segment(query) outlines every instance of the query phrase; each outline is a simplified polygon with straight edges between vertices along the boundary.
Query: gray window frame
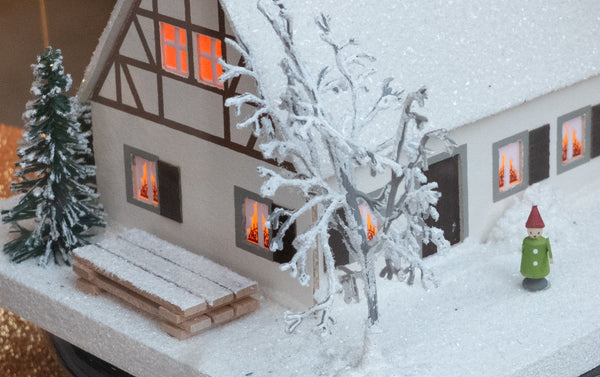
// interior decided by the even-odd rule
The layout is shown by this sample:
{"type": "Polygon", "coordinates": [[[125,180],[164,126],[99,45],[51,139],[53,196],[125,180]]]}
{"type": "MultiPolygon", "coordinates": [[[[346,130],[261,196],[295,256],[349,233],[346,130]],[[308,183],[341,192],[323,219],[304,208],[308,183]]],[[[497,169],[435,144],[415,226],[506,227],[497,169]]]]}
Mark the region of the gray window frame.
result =
{"type": "Polygon", "coordinates": [[[524,131],[493,143],[492,150],[492,161],[493,169],[492,173],[493,197],[494,202],[504,199],[523,190],[529,186],[529,131],[524,131]],[[505,190],[500,190],[499,185],[499,176],[498,174],[500,166],[499,161],[499,149],[505,146],[519,141],[521,142],[522,150],[521,161],[522,165],[521,178],[521,182],[516,185],[505,190]]]}
{"type": "Polygon", "coordinates": [[[236,246],[251,253],[270,260],[273,260],[273,252],[261,246],[248,241],[245,234],[246,228],[245,217],[243,211],[244,199],[250,199],[259,203],[267,205],[269,216],[272,212],[273,208],[273,201],[267,198],[264,198],[253,192],[234,185],[235,224],[235,230],[236,246]]]}
{"type": "Polygon", "coordinates": [[[158,206],[154,206],[136,199],[133,194],[133,180],[132,165],[134,157],[138,156],[148,161],[153,162],[156,164],[158,170],[158,164],[159,158],[157,156],[136,148],[124,144],[124,158],[125,178],[127,202],[155,213],[160,214],[161,198],[159,178],[158,175],[158,171],[155,177],[158,195],[158,206]]]}
{"type": "Polygon", "coordinates": [[[567,171],[586,163],[590,160],[591,153],[592,129],[592,116],[591,106],[587,106],[558,117],[556,127],[557,131],[556,136],[557,134],[556,148],[557,174],[561,174],[567,171]],[[584,120],[583,124],[584,130],[584,140],[582,141],[583,155],[575,160],[565,163],[562,160],[562,127],[563,123],[579,116],[583,116],[584,120]]]}

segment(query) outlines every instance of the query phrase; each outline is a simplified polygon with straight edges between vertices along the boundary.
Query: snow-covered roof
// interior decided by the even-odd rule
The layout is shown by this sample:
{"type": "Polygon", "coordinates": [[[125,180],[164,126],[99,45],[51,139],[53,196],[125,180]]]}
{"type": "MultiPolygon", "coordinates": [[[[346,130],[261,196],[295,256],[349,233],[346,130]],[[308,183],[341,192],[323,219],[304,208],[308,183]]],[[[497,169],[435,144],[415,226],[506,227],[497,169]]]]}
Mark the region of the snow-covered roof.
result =
{"type": "MultiPolygon", "coordinates": [[[[600,2],[596,0],[543,0],[482,2],[478,0],[414,0],[396,1],[362,0],[341,1],[333,0],[305,0],[301,1],[283,1],[294,18],[295,34],[305,60],[309,61],[315,75],[326,63],[325,57],[330,53],[320,40],[314,18],[320,11],[332,16],[333,29],[340,38],[357,37],[364,49],[378,58],[376,65],[382,77],[394,76],[401,87],[411,92],[424,85],[430,89],[425,112],[433,125],[450,129],[459,127],[518,105],[524,102],[573,84],[600,73],[600,2]]],[[[266,78],[274,94],[282,84],[273,73],[279,71],[276,44],[272,29],[257,9],[255,0],[221,0],[237,33],[243,37],[256,57],[256,66],[271,77],[266,78]]]]}

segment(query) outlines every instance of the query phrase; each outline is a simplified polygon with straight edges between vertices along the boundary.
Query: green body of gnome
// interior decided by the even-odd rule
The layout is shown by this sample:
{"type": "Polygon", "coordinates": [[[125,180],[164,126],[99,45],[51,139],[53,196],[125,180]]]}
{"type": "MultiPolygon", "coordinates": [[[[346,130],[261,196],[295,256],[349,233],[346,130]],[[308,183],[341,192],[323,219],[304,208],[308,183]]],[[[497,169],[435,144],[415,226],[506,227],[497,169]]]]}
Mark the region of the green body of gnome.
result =
{"type": "Polygon", "coordinates": [[[553,264],[553,259],[549,239],[542,236],[542,231],[545,226],[537,207],[533,206],[526,224],[528,235],[523,241],[522,248],[522,255],[520,271],[525,278],[523,281],[523,287],[530,291],[539,291],[548,288],[549,284],[545,277],[549,274],[550,270],[549,264],[553,264]]]}
{"type": "Polygon", "coordinates": [[[550,270],[549,263],[549,259],[552,259],[550,243],[548,239],[541,236],[534,238],[528,236],[523,240],[521,266],[520,270],[522,275],[528,278],[537,279],[543,278],[549,274],[550,270]]]}

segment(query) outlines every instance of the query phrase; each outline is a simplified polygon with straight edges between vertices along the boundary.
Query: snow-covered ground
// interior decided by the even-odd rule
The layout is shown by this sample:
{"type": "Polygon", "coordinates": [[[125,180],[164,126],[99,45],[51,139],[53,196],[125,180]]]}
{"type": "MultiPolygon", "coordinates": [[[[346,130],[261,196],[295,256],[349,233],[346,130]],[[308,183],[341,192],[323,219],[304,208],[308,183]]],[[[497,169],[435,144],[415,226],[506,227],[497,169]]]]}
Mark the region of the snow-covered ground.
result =
{"type": "MultiPolygon", "coordinates": [[[[379,280],[380,326],[364,340],[366,306],[363,301],[347,306],[340,297],[335,307],[338,322],[332,335],[322,336],[312,330],[313,323],[306,322],[292,335],[285,334],[282,316],[285,308],[264,297],[258,312],[185,341],[178,341],[162,333],[152,319],[110,298],[85,296],[74,288],[76,276],[69,269],[52,266],[41,270],[32,260],[16,266],[0,255],[0,305],[139,376],[277,376],[577,376],[600,364],[600,291],[596,285],[600,261],[600,216],[599,177],[590,177],[590,183],[576,192],[559,192],[545,183],[535,185],[518,198],[511,198],[512,205],[499,222],[485,245],[469,239],[444,254],[431,257],[427,261],[439,280],[439,287],[426,290],[417,285],[410,287],[396,281],[379,280]],[[522,288],[519,270],[521,241],[526,234],[524,225],[533,201],[537,203],[546,225],[545,234],[551,241],[554,257],[549,277],[551,289],[531,294],[522,288]]],[[[10,199],[0,203],[5,208],[12,204],[10,199]]],[[[4,238],[7,230],[3,227],[0,233],[4,238]]]]}

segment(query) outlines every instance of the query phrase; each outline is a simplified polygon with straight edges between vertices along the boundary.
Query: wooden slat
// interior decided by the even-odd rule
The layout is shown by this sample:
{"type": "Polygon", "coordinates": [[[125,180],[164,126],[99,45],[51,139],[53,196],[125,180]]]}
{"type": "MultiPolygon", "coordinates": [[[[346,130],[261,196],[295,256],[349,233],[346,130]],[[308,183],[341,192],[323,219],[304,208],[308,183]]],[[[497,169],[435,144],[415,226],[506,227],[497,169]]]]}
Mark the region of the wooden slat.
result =
{"type": "Polygon", "coordinates": [[[82,292],[89,295],[93,295],[95,296],[101,294],[102,290],[97,286],[91,283],[83,278],[78,278],[76,282],[76,288],[82,292]]]}
{"type": "Polygon", "coordinates": [[[211,318],[213,324],[219,324],[227,322],[233,319],[235,314],[233,307],[228,305],[218,308],[206,313],[207,316],[211,318]]]}
{"type": "Polygon", "coordinates": [[[185,340],[196,334],[191,334],[191,333],[183,329],[179,328],[167,323],[160,323],[160,329],[169,335],[179,340],[185,340]]]}
{"type": "Polygon", "coordinates": [[[177,327],[181,328],[188,332],[192,334],[196,334],[200,332],[211,327],[212,326],[212,322],[211,318],[206,315],[201,315],[201,316],[194,318],[190,320],[177,325],[177,327]]]}
{"type": "Polygon", "coordinates": [[[144,248],[161,257],[167,259],[180,266],[219,284],[232,291],[237,299],[244,297],[257,292],[257,283],[238,274],[201,256],[162,240],[155,236],[137,229],[130,229],[122,234],[122,238],[127,240],[133,244],[137,244],[144,248]]]}
{"type": "Polygon", "coordinates": [[[227,289],[164,258],[154,254],[147,250],[132,244],[122,239],[116,238],[111,238],[104,240],[98,244],[102,248],[123,258],[132,264],[142,269],[171,282],[177,286],[196,296],[201,297],[205,300],[210,307],[214,307],[221,306],[234,300],[233,292],[227,289]]]}
{"type": "Polygon", "coordinates": [[[207,305],[205,300],[190,293],[171,283],[137,267],[95,245],[88,245],[73,251],[73,259],[78,262],[111,280],[161,306],[176,314],[181,314],[189,316],[206,311],[207,305]]]}
{"type": "Polygon", "coordinates": [[[258,309],[259,301],[251,297],[244,296],[256,291],[255,283],[203,258],[160,240],[146,233],[137,231],[132,237],[139,241],[144,234],[153,241],[145,245],[156,248],[152,250],[137,246],[130,240],[119,238],[106,239],[97,245],[90,245],[77,249],[73,253],[73,269],[80,278],[76,282],[78,289],[90,294],[98,294],[105,291],[152,315],[156,316],[161,320],[160,327],[166,333],[180,340],[186,339],[209,328],[228,322],[258,309]],[[225,284],[218,284],[209,279],[200,276],[189,268],[190,263],[194,269],[204,267],[215,280],[219,280],[218,272],[223,272],[225,284]],[[225,288],[230,283],[236,290],[236,295],[229,289],[225,288]],[[171,254],[175,255],[176,263],[166,259],[171,254]],[[193,263],[185,262],[186,257],[193,263]],[[205,297],[211,301],[210,307],[205,297]]]}
{"type": "Polygon", "coordinates": [[[84,279],[88,281],[93,282],[94,279],[96,275],[96,273],[92,270],[84,266],[79,263],[74,263],[73,266],[73,271],[79,276],[84,279]]]}
{"type": "Polygon", "coordinates": [[[183,322],[189,319],[185,316],[180,314],[176,314],[161,306],[161,307],[158,308],[158,316],[167,321],[173,324],[178,324],[183,322]]]}
{"type": "Polygon", "coordinates": [[[231,304],[234,310],[234,314],[235,318],[237,318],[255,311],[259,308],[260,304],[259,301],[251,297],[246,297],[239,301],[231,304]]]}
{"type": "Polygon", "coordinates": [[[128,289],[123,287],[107,278],[101,275],[94,277],[93,284],[105,291],[125,301],[135,307],[146,312],[154,315],[158,315],[158,304],[149,300],[142,296],[128,289]]]}

